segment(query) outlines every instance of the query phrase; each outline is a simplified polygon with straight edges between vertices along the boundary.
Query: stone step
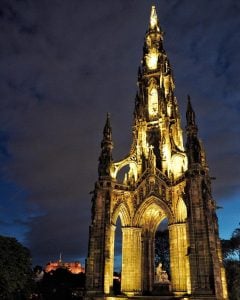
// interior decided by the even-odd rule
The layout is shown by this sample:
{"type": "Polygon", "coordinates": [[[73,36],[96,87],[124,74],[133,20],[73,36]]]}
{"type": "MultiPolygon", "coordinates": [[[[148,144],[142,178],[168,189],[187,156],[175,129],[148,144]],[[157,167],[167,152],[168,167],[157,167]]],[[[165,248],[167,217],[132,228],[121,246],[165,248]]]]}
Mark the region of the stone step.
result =
{"type": "Polygon", "coordinates": [[[122,296],[118,296],[110,297],[112,296],[98,297],[97,296],[91,297],[84,297],[84,300],[130,300],[128,299],[133,300],[215,300],[217,299],[213,296],[206,295],[196,296],[175,296],[168,295],[170,296],[134,296],[130,297],[122,296]]]}

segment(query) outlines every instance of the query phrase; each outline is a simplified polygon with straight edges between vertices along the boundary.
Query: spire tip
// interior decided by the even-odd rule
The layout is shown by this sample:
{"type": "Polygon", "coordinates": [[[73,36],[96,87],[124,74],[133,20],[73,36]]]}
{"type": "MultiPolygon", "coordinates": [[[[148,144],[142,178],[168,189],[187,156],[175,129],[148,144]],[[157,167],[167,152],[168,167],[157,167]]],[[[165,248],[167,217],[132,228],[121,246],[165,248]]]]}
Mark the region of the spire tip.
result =
{"type": "Polygon", "coordinates": [[[150,20],[150,28],[153,29],[157,26],[158,26],[158,18],[155,5],[152,5],[151,9],[150,20]]]}
{"type": "Polygon", "coordinates": [[[188,93],[187,97],[188,101],[186,114],[187,124],[190,125],[195,125],[196,127],[195,117],[195,113],[192,107],[190,95],[188,93]]]}
{"type": "Polygon", "coordinates": [[[190,95],[188,93],[187,97],[187,101],[188,111],[189,109],[192,110],[191,99],[190,95]]]}

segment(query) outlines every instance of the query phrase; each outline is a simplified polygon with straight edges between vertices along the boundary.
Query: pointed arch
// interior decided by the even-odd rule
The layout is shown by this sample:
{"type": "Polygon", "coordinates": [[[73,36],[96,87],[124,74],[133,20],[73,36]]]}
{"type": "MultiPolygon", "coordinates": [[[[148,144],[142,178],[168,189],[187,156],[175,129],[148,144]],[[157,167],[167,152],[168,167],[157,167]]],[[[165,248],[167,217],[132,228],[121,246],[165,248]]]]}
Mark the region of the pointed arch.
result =
{"type": "Polygon", "coordinates": [[[116,179],[119,171],[124,167],[128,165],[129,165],[129,169],[132,173],[136,181],[137,179],[137,165],[135,161],[136,160],[133,160],[131,156],[129,156],[124,159],[118,162],[113,163],[111,167],[111,174],[112,178],[116,179]]]}
{"type": "Polygon", "coordinates": [[[171,159],[171,169],[175,179],[179,177],[186,171],[187,167],[187,159],[185,154],[181,153],[177,153],[173,155],[171,159]]]}
{"type": "Polygon", "coordinates": [[[120,203],[115,209],[113,212],[112,217],[112,223],[116,226],[117,218],[120,217],[121,223],[123,227],[128,226],[130,226],[131,222],[131,219],[129,209],[126,205],[125,203],[120,203]]]}
{"type": "MultiPolygon", "coordinates": [[[[150,208],[159,207],[159,212],[162,211],[168,219],[170,224],[173,220],[173,215],[171,210],[165,202],[158,198],[154,196],[152,196],[143,201],[143,202],[138,209],[135,214],[133,221],[134,226],[138,226],[141,224],[141,220],[143,216],[149,209],[150,208]]],[[[158,226],[161,221],[161,217],[159,215],[158,223],[156,224],[156,228],[158,226]]]]}
{"type": "Polygon", "coordinates": [[[187,218],[187,208],[185,203],[182,198],[179,198],[176,209],[176,215],[175,213],[176,222],[185,222],[187,218]]]}

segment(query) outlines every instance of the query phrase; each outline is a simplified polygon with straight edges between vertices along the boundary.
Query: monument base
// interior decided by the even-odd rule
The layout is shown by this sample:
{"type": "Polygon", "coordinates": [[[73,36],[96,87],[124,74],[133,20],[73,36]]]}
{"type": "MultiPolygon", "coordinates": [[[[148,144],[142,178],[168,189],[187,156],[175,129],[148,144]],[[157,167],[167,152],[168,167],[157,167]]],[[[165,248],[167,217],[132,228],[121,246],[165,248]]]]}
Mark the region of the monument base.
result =
{"type": "Polygon", "coordinates": [[[162,295],[173,295],[171,291],[171,285],[168,281],[167,283],[154,283],[152,292],[150,293],[154,296],[158,296],[157,295],[161,296],[162,295]]]}

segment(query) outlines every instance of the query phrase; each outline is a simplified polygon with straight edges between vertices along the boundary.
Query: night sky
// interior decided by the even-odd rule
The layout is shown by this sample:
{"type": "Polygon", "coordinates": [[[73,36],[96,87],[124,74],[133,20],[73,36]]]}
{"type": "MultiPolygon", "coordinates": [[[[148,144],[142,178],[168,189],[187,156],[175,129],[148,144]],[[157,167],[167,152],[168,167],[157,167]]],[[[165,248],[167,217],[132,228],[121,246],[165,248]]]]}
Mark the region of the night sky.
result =
{"type": "MultiPolygon", "coordinates": [[[[56,260],[61,252],[65,261],[76,260],[83,262],[87,253],[88,227],[90,223],[91,192],[97,179],[97,167],[103,128],[108,111],[111,115],[114,145],[114,160],[120,159],[128,153],[131,142],[131,129],[138,67],[141,61],[144,36],[148,25],[152,1],[146,0],[40,0],[0,0],[0,228],[0,234],[15,237],[31,249],[34,264],[43,264],[51,260],[56,260]]],[[[182,116],[182,128],[185,128],[185,114],[187,94],[191,94],[192,104],[196,113],[200,137],[204,143],[211,176],[217,177],[213,184],[213,197],[222,208],[218,210],[221,237],[228,239],[240,220],[240,53],[240,0],[160,0],[155,3],[162,28],[165,33],[164,43],[174,74],[177,98],[182,116]]]]}

